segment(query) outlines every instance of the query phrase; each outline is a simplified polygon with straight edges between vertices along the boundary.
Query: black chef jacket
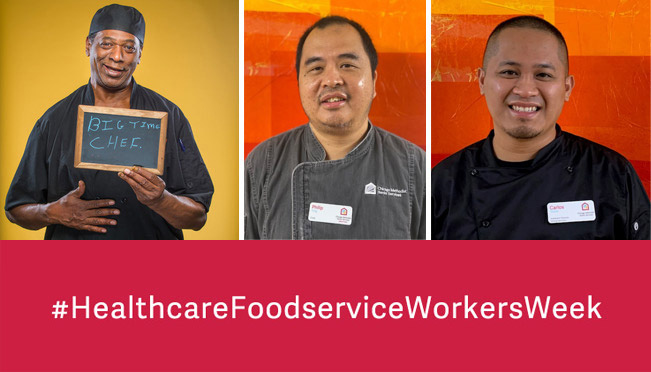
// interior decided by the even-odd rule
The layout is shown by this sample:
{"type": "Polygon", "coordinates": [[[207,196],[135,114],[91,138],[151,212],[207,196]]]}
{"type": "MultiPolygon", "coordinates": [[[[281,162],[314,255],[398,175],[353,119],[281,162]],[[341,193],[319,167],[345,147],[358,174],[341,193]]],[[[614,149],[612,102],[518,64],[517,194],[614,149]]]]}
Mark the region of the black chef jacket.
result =
{"type": "Polygon", "coordinates": [[[650,232],[649,217],[650,204],[649,199],[634,169],[626,159],[614,151],[583,138],[561,131],[557,124],[557,137],[540,151],[531,162],[506,164],[495,157],[492,144],[494,132],[490,133],[487,139],[478,142],[446,158],[432,170],[432,239],[649,239],[650,232]],[[595,221],[548,223],[548,203],[559,203],[593,200],[596,214],[595,221]]]}
{"type": "MultiPolygon", "coordinates": [[[[86,200],[101,199],[112,199],[116,201],[115,207],[120,209],[120,215],[110,217],[117,220],[117,226],[105,226],[106,234],[77,230],[61,225],[48,225],[44,239],[183,239],[182,231],[173,227],[159,215],[138,201],[131,187],[114,172],[73,168],[78,105],[94,105],[94,95],[90,83],[81,87],[70,95],[50,108],[36,123],[30,135],[21,161],[8,192],[5,207],[6,211],[23,204],[54,202],[77,187],[79,179],[85,182],[86,190],[82,198],[86,200]]],[[[177,106],[157,93],[139,85],[134,80],[130,101],[130,108],[168,112],[168,122],[164,172],[161,178],[165,181],[167,191],[173,194],[190,198],[200,203],[208,212],[213,192],[213,184],[194,140],[189,122],[177,106]]]]}
{"type": "Polygon", "coordinates": [[[309,125],[304,125],[280,134],[265,141],[255,148],[248,156],[245,163],[245,239],[424,239],[426,223],[425,204],[425,152],[417,146],[393,134],[369,124],[369,129],[363,140],[341,160],[325,160],[326,152],[314,135],[309,125]],[[351,225],[335,224],[310,219],[311,209],[323,204],[336,205],[346,209],[347,216],[351,218],[351,225]]]}

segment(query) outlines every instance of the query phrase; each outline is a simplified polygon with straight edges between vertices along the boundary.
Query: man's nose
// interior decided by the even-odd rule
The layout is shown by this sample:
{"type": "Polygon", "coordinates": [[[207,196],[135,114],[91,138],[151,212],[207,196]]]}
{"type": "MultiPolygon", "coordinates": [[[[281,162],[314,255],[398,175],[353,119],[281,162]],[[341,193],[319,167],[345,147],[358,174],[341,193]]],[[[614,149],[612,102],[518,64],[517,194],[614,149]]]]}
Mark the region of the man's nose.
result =
{"type": "Polygon", "coordinates": [[[529,97],[538,95],[539,91],[535,79],[532,75],[526,74],[521,76],[517,81],[515,86],[513,90],[513,93],[521,97],[529,97]]]}
{"type": "Polygon", "coordinates": [[[123,54],[122,47],[118,45],[114,45],[110,52],[109,56],[112,61],[118,62],[122,61],[123,57],[123,54]]]}
{"type": "Polygon", "coordinates": [[[324,74],[322,82],[323,86],[334,87],[339,85],[343,85],[344,83],[341,73],[336,65],[332,65],[325,68],[324,74]]]}

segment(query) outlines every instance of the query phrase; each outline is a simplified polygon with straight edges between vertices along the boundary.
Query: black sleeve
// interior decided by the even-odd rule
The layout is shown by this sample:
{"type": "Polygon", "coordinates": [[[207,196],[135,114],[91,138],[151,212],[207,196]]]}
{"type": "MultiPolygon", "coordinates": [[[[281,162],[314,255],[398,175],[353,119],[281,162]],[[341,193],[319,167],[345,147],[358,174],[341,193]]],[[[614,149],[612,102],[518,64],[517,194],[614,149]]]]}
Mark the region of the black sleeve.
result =
{"type": "Polygon", "coordinates": [[[194,138],[190,124],[180,109],[176,108],[170,115],[176,121],[174,135],[172,138],[168,138],[168,147],[174,158],[178,159],[178,168],[171,164],[167,177],[171,182],[167,185],[168,191],[176,195],[187,197],[203,205],[208,213],[214,191],[214,187],[212,181],[194,138]],[[180,168],[180,176],[172,173],[179,172],[180,168]]]}
{"type": "Polygon", "coordinates": [[[438,165],[432,169],[431,176],[431,240],[438,240],[445,239],[445,234],[444,227],[448,216],[448,212],[446,200],[449,196],[444,194],[449,188],[447,184],[451,179],[449,173],[440,165],[438,165]]]}
{"type": "Polygon", "coordinates": [[[47,137],[45,120],[42,117],[36,124],[32,130],[28,139],[23,155],[13,179],[6,197],[5,210],[9,210],[19,205],[38,203],[47,203],[47,197],[48,176],[47,157],[47,137]]]}
{"type": "Polygon", "coordinates": [[[630,222],[628,226],[629,232],[630,239],[640,239],[649,240],[651,236],[650,215],[650,201],[640,179],[634,169],[629,163],[627,166],[627,173],[628,205],[629,214],[628,218],[630,222]]]}

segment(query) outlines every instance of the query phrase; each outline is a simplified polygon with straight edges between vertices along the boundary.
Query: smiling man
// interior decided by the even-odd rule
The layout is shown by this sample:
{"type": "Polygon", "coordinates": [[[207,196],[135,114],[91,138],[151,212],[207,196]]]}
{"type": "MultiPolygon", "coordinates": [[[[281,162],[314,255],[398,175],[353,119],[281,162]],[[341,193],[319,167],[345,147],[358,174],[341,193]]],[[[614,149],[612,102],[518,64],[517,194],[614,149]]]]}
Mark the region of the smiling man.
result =
{"type": "Polygon", "coordinates": [[[213,192],[213,185],[193,137],[190,125],[178,106],[156,93],[135,83],[132,75],[140,61],[145,32],[144,17],[135,8],[113,4],[98,10],[92,20],[85,47],[86,54],[90,60],[90,81],[48,110],[37,122],[30,135],[24,154],[9,190],[5,207],[9,220],[23,227],[34,230],[46,227],[45,239],[183,239],[182,228],[200,229],[205,223],[213,192]],[[130,168],[118,173],[74,168],[73,164],[78,106],[81,104],[168,112],[168,126],[164,173],[159,177],[139,167],[130,168]]]}
{"type": "Polygon", "coordinates": [[[605,147],[563,131],[556,122],[574,87],[574,77],[570,75],[567,46],[561,33],[547,21],[533,16],[511,18],[497,26],[487,41],[482,67],[478,71],[479,90],[484,96],[495,127],[489,136],[442,161],[432,170],[432,238],[437,239],[648,239],[650,234],[649,217],[649,199],[631,164],[619,154],[605,147]]]}
{"type": "Polygon", "coordinates": [[[297,46],[296,67],[300,98],[309,123],[266,140],[250,153],[245,162],[245,237],[249,239],[406,239],[425,238],[425,154],[419,147],[371,124],[368,116],[376,91],[378,57],[370,37],[357,22],[338,16],[329,16],[318,21],[304,32],[297,46]]]}

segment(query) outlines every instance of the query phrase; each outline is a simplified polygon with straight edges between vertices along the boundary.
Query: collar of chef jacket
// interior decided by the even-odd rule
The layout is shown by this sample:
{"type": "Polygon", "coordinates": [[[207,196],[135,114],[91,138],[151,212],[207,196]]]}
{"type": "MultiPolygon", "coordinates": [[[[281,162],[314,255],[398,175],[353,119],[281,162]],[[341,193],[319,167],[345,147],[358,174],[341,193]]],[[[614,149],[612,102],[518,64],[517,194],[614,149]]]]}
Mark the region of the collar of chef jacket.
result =
{"type": "MultiPolygon", "coordinates": [[[[313,133],[309,124],[306,124],[307,130],[304,131],[303,136],[303,140],[307,153],[308,162],[318,162],[325,161],[326,157],[326,151],[313,133]]],[[[335,160],[333,162],[343,161],[343,160],[357,157],[363,154],[369,150],[373,144],[374,140],[373,132],[375,131],[374,127],[370,121],[368,121],[368,129],[365,136],[360,143],[347,154],[343,159],[335,160]]]]}

